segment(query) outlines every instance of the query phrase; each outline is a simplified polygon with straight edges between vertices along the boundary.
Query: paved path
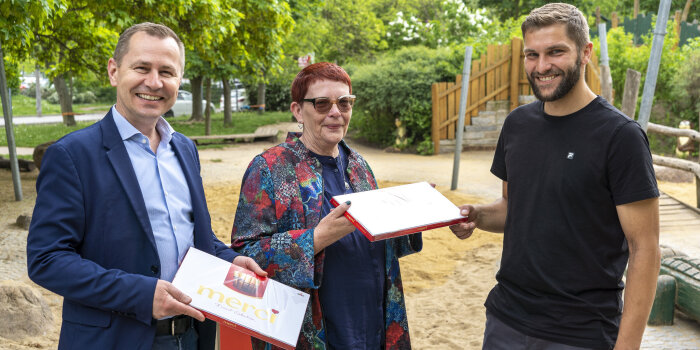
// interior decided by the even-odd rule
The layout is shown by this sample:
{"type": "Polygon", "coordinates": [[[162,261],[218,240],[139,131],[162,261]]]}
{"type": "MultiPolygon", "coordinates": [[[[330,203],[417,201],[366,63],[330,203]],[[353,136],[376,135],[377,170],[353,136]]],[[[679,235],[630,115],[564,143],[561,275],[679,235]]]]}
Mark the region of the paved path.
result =
{"type": "MultiPolygon", "coordinates": [[[[33,153],[33,148],[29,147],[16,147],[16,151],[18,155],[32,155],[33,153]]],[[[7,146],[0,146],[0,155],[9,155],[9,150],[7,146]]]]}
{"type": "MultiPolygon", "coordinates": [[[[40,117],[35,116],[13,117],[12,121],[14,125],[25,124],[54,124],[62,122],[62,115],[47,115],[40,117]]],[[[76,121],[85,121],[100,120],[105,115],[104,111],[99,113],[83,114],[75,116],[76,121]]],[[[4,118],[0,118],[0,127],[4,127],[5,123],[4,118]]]]}
{"type": "Polygon", "coordinates": [[[691,207],[684,203],[680,202],[674,198],[662,193],[659,200],[660,222],[660,243],[672,247],[693,257],[700,257],[700,210],[691,207]]]}

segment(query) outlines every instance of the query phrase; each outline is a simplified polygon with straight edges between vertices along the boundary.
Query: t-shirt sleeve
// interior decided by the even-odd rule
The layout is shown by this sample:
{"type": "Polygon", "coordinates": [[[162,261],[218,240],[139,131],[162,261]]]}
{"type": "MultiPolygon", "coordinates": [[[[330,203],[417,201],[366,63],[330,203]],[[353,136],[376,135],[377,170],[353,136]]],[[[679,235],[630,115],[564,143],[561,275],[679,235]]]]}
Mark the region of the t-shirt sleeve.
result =
{"type": "Polygon", "coordinates": [[[507,119],[503,127],[498,140],[492,164],[490,171],[496,176],[502,180],[507,182],[507,171],[505,161],[505,139],[504,135],[507,129],[507,119]]]}
{"type": "Polygon", "coordinates": [[[652,159],[646,134],[636,122],[630,121],[619,128],[618,132],[614,135],[609,149],[608,160],[608,178],[613,199],[616,206],[659,196],[652,159]]]}

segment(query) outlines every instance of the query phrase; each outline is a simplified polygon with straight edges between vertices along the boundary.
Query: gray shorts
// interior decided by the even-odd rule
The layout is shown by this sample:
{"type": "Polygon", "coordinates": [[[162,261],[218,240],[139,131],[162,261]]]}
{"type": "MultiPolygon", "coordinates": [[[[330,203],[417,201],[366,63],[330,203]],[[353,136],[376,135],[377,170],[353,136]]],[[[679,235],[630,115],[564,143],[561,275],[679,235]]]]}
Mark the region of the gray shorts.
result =
{"type": "Polygon", "coordinates": [[[590,350],[589,348],[585,348],[567,345],[537,338],[526,335],[514,329],[502,322],[491,313],[486,310],[486,322],[482,349],[487,350],[590,350]]]}

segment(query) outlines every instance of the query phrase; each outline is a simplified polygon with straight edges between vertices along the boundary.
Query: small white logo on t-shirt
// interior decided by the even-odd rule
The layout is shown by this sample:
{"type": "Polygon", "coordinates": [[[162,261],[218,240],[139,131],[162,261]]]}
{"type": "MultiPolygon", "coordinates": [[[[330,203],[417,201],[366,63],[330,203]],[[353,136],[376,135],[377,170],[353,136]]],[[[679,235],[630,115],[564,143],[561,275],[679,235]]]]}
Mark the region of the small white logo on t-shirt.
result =
{"type": "Polygon", "coordinates": [[[567,159],[573,159],[574,157],[574,152],[568,152],[567,157],[567,159]]]}

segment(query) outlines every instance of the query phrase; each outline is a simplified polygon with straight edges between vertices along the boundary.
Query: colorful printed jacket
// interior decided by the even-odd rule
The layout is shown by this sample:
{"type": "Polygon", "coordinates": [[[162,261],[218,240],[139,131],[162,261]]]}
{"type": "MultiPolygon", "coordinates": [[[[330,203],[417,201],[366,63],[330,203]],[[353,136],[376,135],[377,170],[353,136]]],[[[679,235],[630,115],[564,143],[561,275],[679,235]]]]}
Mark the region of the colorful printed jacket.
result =
{"type": "MultiPolygon", "coordinates": [[[[313,237],[315,228],[320,220],[323,196],[322,165],[298,139],[300,134],[290,133],[286,142],[274,147],[255,157],[249,166],[242,180],[241,192],[232,233],[233,248],[238,252],[253,258],[266,270],[271,278],[311,294],[296,349],[326,349],[325,332],[318,289],[322,280],[324,251],[314,255],[313,237]]],[[[410,349],[410,341],[398,258],[419,251],[422,247],[422,239],[420,233],[386,240],[386,286],[384,303],[385,309],[386,349],[410,349]]],[[[349,155],[347,174],[353,190],[359,192],[377,188],[376,180],[366,161],[357,153],[341,142],[349,155]]],[[[270,349],[272,345],[254,341],[254,349],[270,349]]]]}

